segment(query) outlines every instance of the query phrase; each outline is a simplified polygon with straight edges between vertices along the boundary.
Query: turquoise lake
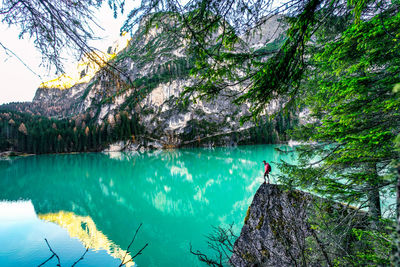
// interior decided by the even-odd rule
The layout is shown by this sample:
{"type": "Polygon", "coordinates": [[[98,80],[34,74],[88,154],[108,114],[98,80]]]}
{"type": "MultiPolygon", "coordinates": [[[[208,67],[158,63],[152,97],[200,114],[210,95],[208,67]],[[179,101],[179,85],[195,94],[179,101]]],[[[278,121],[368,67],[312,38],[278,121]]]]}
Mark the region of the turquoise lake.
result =
{"type": "MultiPolygon", "coordinates": [[[[208,252],[206,235],[210,234],[215,226],[234,224],[235,231],[239,233],[249,205],[255,192],[263,181],[263,159],[272,162],[272,180],[278,169],[274,163],[283,159],[291,162],[289,155],[274,150],[279,145],[260,145],[230,148],[198,149],[184,149],[163,151],[116,153],[91,153],[44,155],[21,157],[0,161],[0,266],[37,266],[47,260],[52,254],[46,244],[45,238],[60,258],[61,266],[71,266],[89,248],[83,260],[79,261],[75,266],[119,266],[129,244],[139,224],[142,226],[132,246],[133,254],[147,243],[148,247],[133,262],[125,266],[204,266],[189,251],[190,244],[197,250],[208,252]]],[[[54,257],[43,266],[55,266],[58,260],[54,257]]]]}

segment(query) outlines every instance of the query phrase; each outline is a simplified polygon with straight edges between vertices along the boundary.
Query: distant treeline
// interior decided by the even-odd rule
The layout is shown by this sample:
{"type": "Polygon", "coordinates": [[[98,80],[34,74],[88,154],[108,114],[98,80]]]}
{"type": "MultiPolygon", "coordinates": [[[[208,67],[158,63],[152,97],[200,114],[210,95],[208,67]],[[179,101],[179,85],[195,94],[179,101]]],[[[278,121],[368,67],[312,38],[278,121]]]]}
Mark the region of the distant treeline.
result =
{"type": "Polygon", "coordinates": [[[264,118],[259,120],[256,126],[247,130],[251,144],[272,144],[281,143],[289,140],[290,138],[288,132],[299,124],[298,116],[294,114],[288,113],[280,112],[272,119],[268,118],[264,118]]]}
{"type": "Polygon", "coordinates": [[[291,138],[287,133],[300,123],[297,114],[279,112],[272,118],[267,116],[259,119],[255,125],[244,130],[231,131],[225,134],[221,131],[221,129],[230,127],[228,122],[220,123],[204,120],[201,121],[197,120],[192,120],[188,122],[188,130],[181,134],[180,136],[184,141],[197,140],[200,142],[189,142],[193,146],[201,146],[200,140],[202,140],[206,143],[213,143],[216,145],[227,145],[226,140],[221,136],[226,135],[230,135],[231,144],[243,145],[258,144],[276,144],[286,142],[291,138]]]}
{"type": "Polygon", "coordinates": [[[0,110],[5,110],[23,113],[27,113],[31,115],[43,116],[60,117],[65,117],[71,114],[71,103],[68,103],[68,100],[64,100],[60,98],[60,101],[57,101],[55,105],[54,101],[50,103],[45,101],[25,102],[12,102],[0,105],[0,110]]]}
{"type": "MultiPolygon", "coordinates": [[[[0,151],[15,151],[38,154],[47,153],[88,152],[101,151],[114,141],[129,140],[135,141],[136,136],[144,134],[144,128],[138,123],[138,118],[125,111],[121,111],[115,115],[109,115],[100,125],[88,114],[82,114],[66,119],[55,119],[18,112],[8,109],[0,109],[0,151]]],[[[240,145],[249,144],[267,144],[280,143],[288,139],[286,132],[298,123],[297,118],[292,115],[278,114],[273,120],[263,119],[258,122],[256,126],[240,132],[227,133],[233,142],[240,145]]],[[[188,124],[188,131],[179,137],[184,141],[200,138],[217,145],[226,145],[219,135],[209,138],[205,137],[219,132],[223,125],[213,122],[192,120],[188,124]]]]}
{"type": "Polygon", "coordinates": [[[99,151],[106,147],[110,143],[120,140],[126,140],[134,138],[141,130],[136,118],[126,112],[121,112],[113,116],[109,116],[106,121],[99,125],[87,114],[82,114],[73,118],[57,120],[39,116],[33,116],[29,114],[4,109],[0,111],[0,151],[11,150],[37,154],[46,153],[80,152],[91,151],[99,151]]]}

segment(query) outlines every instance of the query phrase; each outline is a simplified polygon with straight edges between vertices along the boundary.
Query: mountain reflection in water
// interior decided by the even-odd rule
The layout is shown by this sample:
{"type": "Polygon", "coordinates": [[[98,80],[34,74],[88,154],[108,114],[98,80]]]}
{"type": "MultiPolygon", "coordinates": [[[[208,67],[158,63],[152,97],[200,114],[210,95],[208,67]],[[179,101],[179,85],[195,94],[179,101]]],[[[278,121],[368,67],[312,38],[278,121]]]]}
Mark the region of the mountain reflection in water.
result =
{"type": "MultiPolygon", "coordinates": [[[[149,242],[149,246],[135,260],[138,266],[201,266],[196,257],[189,253],[189,243],[196,249],[207,251],[205,235],[211,232],[211,226],[235,223],[235,231],[240,231],[247,209],[258,186],[262,181],[263,166],[261,161],[277,162],[281,159],[288,159],[287,155],[277,152],[274,145],[263,145],[232,148],[198,149],[187,149],[138,153],[100,153],[43,155],[20,158],[10,161],[0,161],[0,188],[0,200],[5,201],[30,200],[35,210],[41,220],[55,223],[67,230],[72,238],[78,238],[84,246],[88,246],[93,250],[104,250],[114,257],[124,252],[132,238],[138,225],[142,222],[142,227],[133,245],[135,252],[149,242]],[[101,242],[107,243],[104,247],[101,242]]],[[[79,262],[79,266],[89,266],[90,253],[95,253],[90,251],[86,258],[79,262]]],[[[39,255],[44,261],[50,254],[39,255]]],[[[42,236],[40,241],[46,250],[46,245],[42,236]]],[[[0,265],[5,256],[0,252],[0,265]]],[[[0,235],[0,243],[8,242],[0,235]]],[[[277,170],[273,163],[273,175],[277,170]]],[[[7,258],[13,257],[7,253],[7,258]]]]}

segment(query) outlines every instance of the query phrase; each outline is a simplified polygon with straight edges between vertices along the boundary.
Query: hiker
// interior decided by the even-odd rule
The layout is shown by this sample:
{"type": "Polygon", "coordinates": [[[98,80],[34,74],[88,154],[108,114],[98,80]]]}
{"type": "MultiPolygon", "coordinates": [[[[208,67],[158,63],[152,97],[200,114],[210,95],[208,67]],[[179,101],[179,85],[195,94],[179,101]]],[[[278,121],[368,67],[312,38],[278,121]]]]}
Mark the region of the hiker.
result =
{"type": "Polygon", "coordinates": [[[263,161],[265,169],[264,176],[264,183],[266,183],[266,175],[268,179],[268,184],[270,183],[269,176],[269,172],[271,171],[271,167],[269,163],[267,163],[264,159],[263,161]]]}

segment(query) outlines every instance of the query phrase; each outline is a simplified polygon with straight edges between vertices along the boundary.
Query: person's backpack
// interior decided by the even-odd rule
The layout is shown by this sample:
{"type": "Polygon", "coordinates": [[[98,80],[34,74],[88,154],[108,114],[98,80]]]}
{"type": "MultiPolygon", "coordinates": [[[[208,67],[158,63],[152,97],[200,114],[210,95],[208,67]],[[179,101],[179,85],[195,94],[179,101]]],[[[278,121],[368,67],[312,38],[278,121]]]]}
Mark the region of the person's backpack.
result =
{"type": "Polygon", "coordinates": [[[271,166],[268,162],[267,164],[267,167],[268,173],[271,172],[271,166]]]}

